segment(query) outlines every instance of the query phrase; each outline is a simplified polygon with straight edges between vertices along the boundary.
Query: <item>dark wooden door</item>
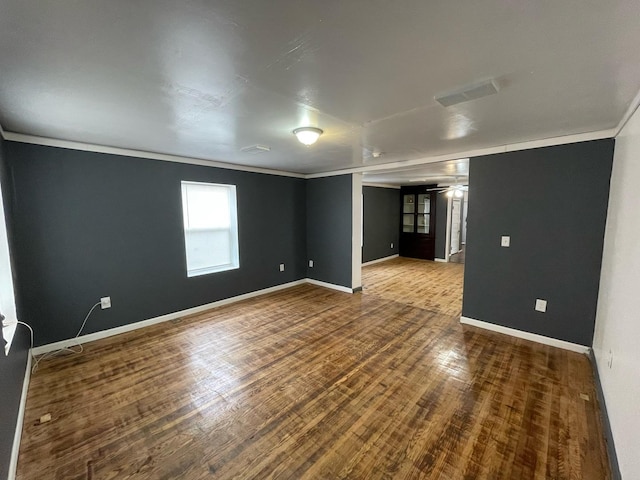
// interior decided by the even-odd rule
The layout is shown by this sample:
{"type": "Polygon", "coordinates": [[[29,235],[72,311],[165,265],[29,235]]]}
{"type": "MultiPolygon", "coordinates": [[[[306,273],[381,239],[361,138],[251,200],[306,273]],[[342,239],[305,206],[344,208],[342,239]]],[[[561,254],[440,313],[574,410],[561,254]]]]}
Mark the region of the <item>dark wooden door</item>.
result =
{"type": "Polygon", "coordinates": [[[424,185],[420,186],[401,187],[401,219],[399,252],[400,256],[432,260],[435,256],[435,203],[437,192],[429,191],[436,185],[424,185]]]}

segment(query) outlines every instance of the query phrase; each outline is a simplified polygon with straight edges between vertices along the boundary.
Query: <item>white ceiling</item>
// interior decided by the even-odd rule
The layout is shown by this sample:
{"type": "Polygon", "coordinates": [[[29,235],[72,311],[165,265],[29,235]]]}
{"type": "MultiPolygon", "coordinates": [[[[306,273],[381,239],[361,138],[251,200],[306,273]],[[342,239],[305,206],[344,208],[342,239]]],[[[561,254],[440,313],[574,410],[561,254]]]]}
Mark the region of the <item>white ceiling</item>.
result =
{"type": "Polygon", "coordinates": [[[325,1],[292,0],[186,1],[149,0],[96,2],[24,0],[2,0],[0,7],[0,125],[9,132],[255,166],[307,174],[454,153],[499,145],[615,128],[640,88],[640,2],[635,0],[584,1],[466,0],[447,2],[373,0],[325,1]],[[445,108],[434,101],[434,96],[485,79],[494,79],[501,91],[496,95],[445,108]],[[315,146],[303,147],[291,133],[294,127],[315,125],[326,131],[315,146]],[[269,153],[245,154],[239,149],[256,143],[272,147],[269,153]]]}
{"type": "Polygon", "coordinates": [[[363,175],[363,182],[373,184],[387,184],[395,186],[409,185],[413,184],[417,185],[426,184],[446,185],[467,184],[469,172],[469,158],[431,163],[418,166],[403,168],[396,168],[371,172],[365,172],[363,175]]]}

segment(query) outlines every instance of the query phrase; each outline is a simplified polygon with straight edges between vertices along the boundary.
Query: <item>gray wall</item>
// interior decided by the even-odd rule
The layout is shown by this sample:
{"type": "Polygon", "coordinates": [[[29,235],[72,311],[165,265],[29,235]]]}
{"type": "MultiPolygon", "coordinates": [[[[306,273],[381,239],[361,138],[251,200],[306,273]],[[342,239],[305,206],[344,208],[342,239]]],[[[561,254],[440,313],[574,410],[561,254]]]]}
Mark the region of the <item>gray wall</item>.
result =
{"type": "Polygon", "coordinates": [[[448,200],[446,195],[436,192],[436,217],[435,240],[435,258],[446,259],[446,238],[447,216],[447,210],[448,200]]]}
{"type": "Polygon", "coordinates": [[[307,180],[307,258],[314,261],[314,268],[308,268],[308,278],[352,288],[352,175],[342,175],[329,177],[307,180]]]}
{"type": "Polygon", "coordinates": [[[587,346],[592,344],[614,143],[613,139],[595,141],[473,158],[470,163],[470,179],[467,247],[464,285],[463,316],[587,346]],[[536,298],[547,299],[547,313],[535,312],[534,307],[536,298]],[[500,248],[501,235],[511,235],[511,248],[500,248]]]}
{"type": "MultiPolygon", "coordinates": [[[[18,326],[12,345],[9,356],[5,356],[4,351],[5,341],[0,341],[0,389],[0,478],[7,478],[17,419],[28,354],[29,342],[29,335],[25,327],[18,326]]],[[[0,138],[0,179],[5,207],[5,216],[8,229],[10,248],[12,248],[10,223],[11,213],[11,187],[4,157],[4,149],[6,142],[0,138]]]]}
{"type": "Polygon", "coordinates": [[[96,309],[83,333],[107,329],[300,279],[306,276],[305,180],[299,179],[40,146],[6,142],[6,155],[13,180],[14,193],[13,218],[16,268],[18,272],[18,311],[20,318],[34,326],[36,346],[73,337],[90,307],[103,296],[111,296],[113,307],[107,310],[96,309]],[[240,269],[190,278],[186,277],[180,180],[236,184],[237,188],[239,225],[240,269]],[[286,263],[286,272],[279,272],[279,263],[286,263]]]}
{"type": "Polygon", "coordinates": [[[400,189],[363,186],[363,246],[362,261],[366,262],[398,254],[399,231],[400,225],[400,189]],[[390,247],[393,242],[393,248],[390,247]]]}

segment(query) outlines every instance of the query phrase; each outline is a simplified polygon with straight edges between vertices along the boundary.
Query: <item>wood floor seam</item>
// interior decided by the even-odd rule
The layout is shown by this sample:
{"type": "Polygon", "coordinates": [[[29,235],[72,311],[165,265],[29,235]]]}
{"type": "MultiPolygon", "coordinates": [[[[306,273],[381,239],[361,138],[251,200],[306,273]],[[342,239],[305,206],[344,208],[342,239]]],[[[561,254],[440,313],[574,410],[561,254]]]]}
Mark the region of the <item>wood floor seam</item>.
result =
{"type": "Polygon", "coordinates": [[[177,322],[159,324],[87,344],[83,354],[45,359],[31,378],[17,472],[17,479],[230,479],[234,478],[327,479],[565,479],[606,480],[610,477],[593,377],[588,359],[584,355],[459,324],[464,266],[399,258],[363,267],[363,292],[349,295],[312,285],[301,285],[185,317],[177,322]],[[51,412],[53,421],[39,426],[37,418],[51,412]]]}

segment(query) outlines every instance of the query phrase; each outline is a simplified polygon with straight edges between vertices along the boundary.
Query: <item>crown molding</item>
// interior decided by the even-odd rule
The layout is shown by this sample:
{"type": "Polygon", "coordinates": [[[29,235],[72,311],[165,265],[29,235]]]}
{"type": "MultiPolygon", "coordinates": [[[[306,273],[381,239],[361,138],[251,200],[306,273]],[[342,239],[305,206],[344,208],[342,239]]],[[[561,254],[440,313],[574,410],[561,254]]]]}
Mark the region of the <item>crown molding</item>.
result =
{"type": "MultiPolygon", "coordinates": [[[[308,174],[235,164],[189,157],[114,147],[35,136],[4,131],[0,125],[0,134],[5,140],[9,141],[77,150],[156,160],[190,164],[254,173],[258,173],[297,178],[310,179],[358,173],[366,173],[399,168],[406,169],[410,167],[452,160],[552,146],[616,137],[640,104],[640,91],[616,128],[548,138],[502,145],[460,152],[378,164],[368,165],[317,173],[308,174]]],[[[377,184],[365,183],[365,185],[392,188],[396,188],[386,184],[377,184]]]]}
{"type": "Polygon", "coordinates": [[[363,173],[400,168],[406,169],[408,167],[464,158],[469,158],[487,155],[525,150],[549,146],[553,146],[616,137],[617,128],[555,137],[543,139],[501,145],[497,146],[454,153],[393,162],[387,163],[363,166],[306,175],[307,179],[341,175],[355,173],[363,173]]]}
{"type": "Polygon", "coordinates": [[[640,89],[626,111],[615,130],[615,137],[617,137],[633,115],[637,111],[640,106],[640,89]]]}
{"type": "Polygon", "coordinates": [[[401,189],[401,187],[399,186],[389,184],[375,183],[367,182],[363,182],[362,184],[363,186],[372,187],[384,188],[391,189],[401,189]]]}
{"type": "Polygon", "coordinates": [[[305,178],[304,174],[279,170],[239,165],[216,161],[137,150],[106,146],[42,137],[28,135],[3,131],[3,136],[5,140],[23,143],[55,147],[75,150],[140,158],[198,165],[245,172],[266,174],[298,178],[305,178]]]}

